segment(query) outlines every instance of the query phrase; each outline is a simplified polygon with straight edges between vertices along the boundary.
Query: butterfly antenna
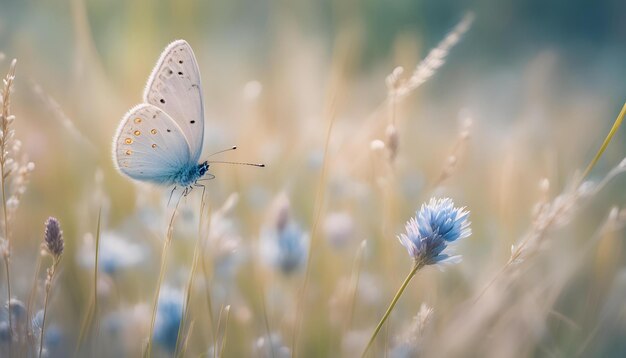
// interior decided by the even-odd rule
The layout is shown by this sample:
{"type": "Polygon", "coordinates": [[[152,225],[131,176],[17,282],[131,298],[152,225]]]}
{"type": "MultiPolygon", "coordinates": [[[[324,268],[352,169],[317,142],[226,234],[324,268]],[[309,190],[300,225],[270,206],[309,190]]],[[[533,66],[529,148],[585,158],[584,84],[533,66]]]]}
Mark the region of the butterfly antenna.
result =
{"type": "Polygon", "coordinates": [[[225,164],[244,165],[258,167],[265,167],[265,164],[252,163],[244,162],[239,162],[221,161],[208,161],[209,164],[219,163],[220,164],[225,164]]]}
{"type": "Polygon", "coordinates": [[[209,155],[208,157],[211,157],[218,154],[230,151],[236,150],[237,148],[237,146],[233,146],[230,148],[218,151],[209,155]]]}

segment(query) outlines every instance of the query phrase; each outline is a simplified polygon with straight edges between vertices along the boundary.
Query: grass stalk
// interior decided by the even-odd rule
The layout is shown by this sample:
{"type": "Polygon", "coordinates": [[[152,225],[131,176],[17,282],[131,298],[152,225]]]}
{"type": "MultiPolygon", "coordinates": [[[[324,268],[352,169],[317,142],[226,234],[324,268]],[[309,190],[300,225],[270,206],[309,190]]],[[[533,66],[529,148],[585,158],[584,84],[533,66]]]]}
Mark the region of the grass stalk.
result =
{"type": "Polygon", "coordinates": [[[166,269],[168,253],[173,233],[173,226],[177,211],[181,200],[179,198],[171,216],[167,230],[163,246],[161,258],[160,270],[157,282],[156,289],[151,316],[151,320],[147,345],[144,353],[144,357],[151,357],[152,343],[157,311],[160,292],[166,269]]]}
{"type": "Polygon", "coordinates": [[[224,356],[223,354],[224,350],[227,340],[228,326],[230,314],[230,310],[231,306],[227,305],[224,309],[226,317],[225,319],[224,328],[224,333],[221,344],[219,358],[220,356],[220,358],[224,356]]]}
{"type": "Polygon", "coordinates": [[[358,288],[362,266],[363,257],[365,250],[367,241],[363,240],[357,252],[353,266],[351,291],[350,302],[349,300],[348,307],[349,313],[346,320],[344,331],[345,334],[348,331],[352,324],[356,305],[356,301],[358,292],[358,288]]]}
{"type": "Polygon", "coordinates": [[[36,262],[35,271],[34,275],[33,282],[27,303],[27,313],[26,317],[30,321],[27,323],[29,328],[27,333],[28,337],[27,341],[34,347],[35,345],[35,340],[32,333],[33,332],[32,327],[32,310],[35,298],[37,294],[38,288],[38,282],[39,282],[38,278],[41,267],[42,255],[38,254],[36,262]]]}
{"type": "Polygon", "coordinates": [[[185,323],[189,308],[189,304],[196,271],[200,256],[203,250],[202,220],[204,207],[204,196],[201,201],[199,224],[199,235],[195,247],[192,261],[190,274],[187,285],[185,295],[185,299],[181,321],[179,327],[176,344],[175,353],[176,357],[180,356],[179,347],[185,327],[185,323]]]}
{"type": "Polygon", "coordinates": [[[38,357],[41,358],[42,354],[43,346],[45,335],[45,324],[47,316],[47,311],[50,293],[54,276],[59,259],[55,257],[52,265],[48,271],[48,275],[46,281],[45,293],[44,300],[43,315],[40,336],[39,348],[38,357]]]}
{"type": "Polygon", "coordinates": [[[608,146],[612,139],[615,134],[621,125],[626,114],[626,104],[625,102],[613,125],[606,137],[601,146],[594,157],[585,170],[580,180],[581,182],[588,176],[599,160],[608,146]]]}
{"type": "Polygon", "coordinates": [[[88,331],[92,325],[92,322],[96,313],[98,302],[98,294],[97,290],[98,286],[99,252],[101,232],[101,225],[102,207],[100,207],[98,213],[95,242],[95,250],[93,279],[93,288],[86,314],[81,324],[79,334],[74,353],[74,356],[77,356],[88,331]]]}
{"type": "Polygon", "coordinates": [[[395,295],[385,313],[379,322],[370,339],[361,357],[365,357],[370,348],[375,340],[375,339],[388,317],[411,280],[415,275],[416,273],[423,265],[416,263],[411,270],[398,290],[395,295]]]}
{"type": "Polygon", "coordinates": [[[11,172],[6,166],[8,150],[8,143],[10,139],[9,133],[10,99],[10,95],[15,75],[15,70],[16,60],[13,60],[8,73],[4,81],[4,87],[2,95],[2,110],[0,124],[0,129],[3,135],[0,139],[0,174],[1,178],[0,185],[0,189],[2,196],[3,217],[5,246],[3,249],[3,257],[5,266],[6,280],[7,282],[9,334],[11,338],[9,341],[9,355],[12,355],[12,337],[13,333],[12,314],[12,308],[10,303],[11,297],[10,264],[10,243],[8,218],[6,189],[6,181],[11,172]]]}

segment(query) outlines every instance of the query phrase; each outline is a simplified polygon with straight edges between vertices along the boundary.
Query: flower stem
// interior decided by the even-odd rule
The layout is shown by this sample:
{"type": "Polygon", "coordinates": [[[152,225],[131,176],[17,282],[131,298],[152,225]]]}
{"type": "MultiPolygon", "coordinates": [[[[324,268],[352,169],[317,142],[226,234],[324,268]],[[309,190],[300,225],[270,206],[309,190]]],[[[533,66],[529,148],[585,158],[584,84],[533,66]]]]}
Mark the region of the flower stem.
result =
{"type": "Polygon", "coordinates": [[[613,136],[617,131],[621,125],[623,120],[626,115],[626,102],[622,108],[612,127],[594,158],[592,160],[587,167],[580,180],[584,180],[584,178],[588,176],[591,171],[601,157],[607,147],[611,141],[613,136]]]}
{"type": "Polygon", "coordinates": [[[378,324],[369,341],[361,357],[365,357],[367,353],[374,341],[377,335],[393,309],[412,278],[414,277],[416,273],[424,264],[415,263],[413,267],[396,293],[387,310],[382,318],[378,324]]]}
{"type": "Polygon", "coordinates": [[[151,353],[153,340],[154,329],[156,318],[160,293],[161,288],[165,273],[167,264],[167,256],[172,238],[174,221],[181,200],[179,199],[171,216],[163,246],[161,256],[161,261],[159,273],[154,300],[153,303],[149,333],[147,345],[145,350],[143,356],[148,358],[152,357],[151,353]]]}
{"type": "Polygon", "coordinates": [[[41,327],[39,347],[38,357],[41,358],[44,341],[45,328],[45,324],[47,315],[47,311],[49,296],[56,268],[57,262],[58,264],[57,258],[54,258],[54,262],[48,272],[48,276],[46,282],[44,301],[43,314],[42,322],[41,327]]]}

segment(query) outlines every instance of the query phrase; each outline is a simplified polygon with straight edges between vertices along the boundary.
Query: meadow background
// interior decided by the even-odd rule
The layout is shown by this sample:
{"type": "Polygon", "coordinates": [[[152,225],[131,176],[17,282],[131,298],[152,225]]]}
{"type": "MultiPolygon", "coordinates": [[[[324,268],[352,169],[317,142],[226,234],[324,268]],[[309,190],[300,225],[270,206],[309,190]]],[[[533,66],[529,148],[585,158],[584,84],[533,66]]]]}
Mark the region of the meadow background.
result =
{"type": "MultiPolygon", "coordinates": [[[[114,169],[110,142],[121,117],[140,100],[145,83],[163,47],[181,37],[193,46],[202,75],[206,107],[204,155],[235,145],[240,149],[219,159],[266,163],[265,169],[213,164],[203,212],[199,189],[182,199],[173,226],[152,349],[154,356],[359,357],[370,335],[411,266],[411,260],[396,238],[415,211],[432,197],[449,197],[469,210],[473,234],[455,248],[464,261],[442,272],[430,266],[420,271],[408,287],[377,340],[371,356],[614,357],[626,356],[626,264],[623,227],[625,134],[620,130],[582,184],[580,176],[599,148],[626,100],[626,4],[622,1],[462,1],[358,0],[342,1],[180,1],[17,1],[1,0],[0,9],[0,74],[8,73],[12,58],[18,59],[10,112],[21,153],[36,165],[9,223],[12,297],[33,308],[29,312],[14,313],[18,331],[38,337],[37,312],[43,307],[46,273],[53,260],[39,253],[47,216],[60,219],[66,246],[52,283],[46,321],[45,353],[49,356],[139,356],[147,340],[163,245],[174,206],[168,203],[169,190],[131,182],[114,169]],[[391,101],[385,79],[400,65],[409,73],[467,15],[474,21],[431,78],[399,101],[391,101]],[[94,299],[94,243],[99,242],[98,296],[94,299]],[[186,306],[178,348],[176,341],[186,296],[186,306]],[[277,249],[289,258],[277,261],[277,249]],[[290,245],[276,247],[282,236],[290,245]]],[[[39,344],[13,336],[12,353],[36,357],[39,344]]],[[[8,355],[7,304],[0,313],[2,356],[8,355]]],[[[7,302],[6,275],[1,271],[0,301],[7,302]]]]}

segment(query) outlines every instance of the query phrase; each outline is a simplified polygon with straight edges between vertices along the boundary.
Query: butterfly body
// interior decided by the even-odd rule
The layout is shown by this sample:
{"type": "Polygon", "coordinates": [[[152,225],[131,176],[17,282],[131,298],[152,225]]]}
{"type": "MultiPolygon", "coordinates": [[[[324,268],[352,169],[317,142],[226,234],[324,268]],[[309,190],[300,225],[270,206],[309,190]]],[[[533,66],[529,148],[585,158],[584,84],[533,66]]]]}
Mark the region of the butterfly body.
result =
{"type": "Polygon", "coordinates": [[[204,133],[204,115],[202,89],[199,69],[193,50],[185,40],[177,40],[166,47],[148,80],[143,97],[144,102],[134,107],[123,117],[113,141],[113,152],[114,162],[121,173],[133,179],[166,186],[172,185],[189,188],[207,173],[209,166],[207,161],[200,162],[204,133]]]}
{"type": "Polygon", "coordinates": [[[171,184],[183,187],[188,187],[194,184],[207,173],[209,166],[206,161],[199,164],[194,164],[181,168],[181,171],[172,178],[171,184]]]}

